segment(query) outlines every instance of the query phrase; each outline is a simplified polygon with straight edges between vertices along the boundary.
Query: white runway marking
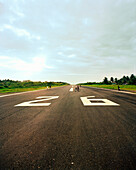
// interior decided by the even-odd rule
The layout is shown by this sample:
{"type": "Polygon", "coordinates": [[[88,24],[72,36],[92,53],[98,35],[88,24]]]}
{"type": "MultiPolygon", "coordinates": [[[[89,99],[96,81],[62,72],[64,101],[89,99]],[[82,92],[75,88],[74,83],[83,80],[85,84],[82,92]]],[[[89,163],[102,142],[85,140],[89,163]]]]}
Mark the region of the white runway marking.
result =
{"type": "Polygon", "coordinates": [[[68,91],[72,92],[73,91],[73,87],[68,91]]]}
{"type": "Polygon", "coordinates": [[[59,96],[41,96],[36,98],[41,100],[36,100],[24,102],[19,104],[15,105],[15,107],[20,106],[48,106],[52,103],[38,103],[41,102],[46,101],[59,98],[59,96]]]}
{"type": "Polygon", "coordinates": [[[94,96],[89,96],[85,97],[80,97],[81,100],[84,106],[118,106],[120,105],[107,99],[88,99],[91,97],[96,97],[94,96]]]}

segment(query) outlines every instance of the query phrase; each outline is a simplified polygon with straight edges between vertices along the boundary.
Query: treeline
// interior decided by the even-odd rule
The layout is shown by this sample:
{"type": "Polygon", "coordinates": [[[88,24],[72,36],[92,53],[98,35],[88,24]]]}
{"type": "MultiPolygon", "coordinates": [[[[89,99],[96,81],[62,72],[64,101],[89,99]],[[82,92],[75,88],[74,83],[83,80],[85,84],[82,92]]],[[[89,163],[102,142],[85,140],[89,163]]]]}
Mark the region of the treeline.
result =
{"type": "Polygon", "coordinates": [[[68,85],[68,83],[64,82],[50,82],[44,81],[46,82],[37,81],[39,82],[34,82],[29,80],[25,81],[17,81],[6,79],[4,80],[0,80],[0,89],[7,88],[11,89],[14,88],[28,88],[32,87],[35,88],[40,87],[55,86],[59,86],[68,85]]]}
{"type": "Polygon", "coordinates": [[[136,85],[136,76],[133,74],[132,73],[130,77],[128,76],[124,76],[120,79],[115,78],[111,77],[109,81],[107,77],[105,77],[102,83],[105,84],[113,84],[124,85],[128,85],[126,84],[131,85],[136,85]]]}
{"type": "Polygon", "coordinates": [[[106,77],[104,78],[102,82],[94,82],[80,83],[81,85],[85,85],[100,84],[104,84],[109,85],[113,84],[122,85],[136,85],[136,76],[133,74],[132,73],[130,77],[128,76],[124,76],[120,79],[119,79],[112,77],[109,79],[106,77]]]}

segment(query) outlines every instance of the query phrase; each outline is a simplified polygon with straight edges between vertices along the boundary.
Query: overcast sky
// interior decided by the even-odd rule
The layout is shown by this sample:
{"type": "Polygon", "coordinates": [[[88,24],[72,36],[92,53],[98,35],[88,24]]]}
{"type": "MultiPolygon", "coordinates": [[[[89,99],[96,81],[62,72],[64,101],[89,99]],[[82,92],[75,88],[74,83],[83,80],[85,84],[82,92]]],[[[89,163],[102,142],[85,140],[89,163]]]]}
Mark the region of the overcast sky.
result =
{"type": "Polygon", "coordinates": [[[136,74],[135,70],[136,56],[136,0],[57,0],[0,0],[0,79],[26,80],[41,81],[65,81],[71,83],[93,81],[102,81],[105,76],[110,78],[111,76],[121,78],[124,74],[129,76],[133,73],[136,74]]]}

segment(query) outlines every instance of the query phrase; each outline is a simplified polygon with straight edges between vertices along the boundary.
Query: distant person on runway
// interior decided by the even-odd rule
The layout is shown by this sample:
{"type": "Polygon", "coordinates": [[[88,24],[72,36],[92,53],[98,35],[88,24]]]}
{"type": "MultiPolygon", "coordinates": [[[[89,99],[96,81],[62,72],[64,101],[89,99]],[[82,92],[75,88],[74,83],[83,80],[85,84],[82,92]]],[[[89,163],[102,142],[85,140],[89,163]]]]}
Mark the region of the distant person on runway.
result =
{"type": "Polygon", "coordinates": [[[120,91],[120,88],[118,84],[118,91],[120,91]]]}
{"type": "Polygon", "coordinates": [[[77,86],[75,86],[75,93],[77,90],[77,86]]]}
{"type": "Polygon", "coordinates": [[[79,85],[75,86],[75,92],[78,91],[79,93],[79,85]]]}
{"type": "Polygon", "coordinates": [[[79,85],[77,85],[77,90],[79,93],[79,85]]]}

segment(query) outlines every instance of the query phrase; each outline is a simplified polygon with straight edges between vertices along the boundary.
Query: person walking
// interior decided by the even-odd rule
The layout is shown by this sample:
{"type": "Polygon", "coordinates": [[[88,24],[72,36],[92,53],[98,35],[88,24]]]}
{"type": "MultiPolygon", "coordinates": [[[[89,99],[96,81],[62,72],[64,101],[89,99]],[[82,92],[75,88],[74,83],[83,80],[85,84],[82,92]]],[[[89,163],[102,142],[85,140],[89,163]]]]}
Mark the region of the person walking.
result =
{"type": "Polygon", "coordinates": [[[75,93],[77,90],[77,86],[75,86],[75,93]]]}
{"type": "Polygon", "coordinates": [[[79,85],[77,85],[77,90],[79,93],[79,85]]]}

